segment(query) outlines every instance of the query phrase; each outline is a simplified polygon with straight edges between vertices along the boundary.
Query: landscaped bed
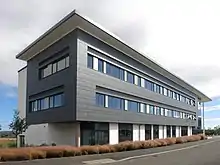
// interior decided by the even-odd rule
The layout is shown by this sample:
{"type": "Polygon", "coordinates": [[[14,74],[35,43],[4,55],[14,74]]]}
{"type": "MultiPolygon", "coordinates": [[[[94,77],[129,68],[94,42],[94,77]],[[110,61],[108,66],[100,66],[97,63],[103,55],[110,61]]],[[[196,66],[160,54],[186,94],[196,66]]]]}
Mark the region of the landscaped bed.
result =
{"type": "Polygon", "coordinates": [[[20,161],[25,160],[42,159],[51,158],[68,157],[84,155],[95,154],[99,154],[117,152],[136,150],[141,149],[145,149],[170,145],[196,141],[208,139],[203,135],[193,135],[191,136],[186,136],[174,138],[159,139],[143,141],[139,141],[131,142],[133,141],[128,141],[113,145],[107,145],[85,146],[80,147],[68,146],[53,146],[33,147],[29,147],[9,149],[5,148],[6,149],[0,149],[0,160],[3,161],[20,161]]]}

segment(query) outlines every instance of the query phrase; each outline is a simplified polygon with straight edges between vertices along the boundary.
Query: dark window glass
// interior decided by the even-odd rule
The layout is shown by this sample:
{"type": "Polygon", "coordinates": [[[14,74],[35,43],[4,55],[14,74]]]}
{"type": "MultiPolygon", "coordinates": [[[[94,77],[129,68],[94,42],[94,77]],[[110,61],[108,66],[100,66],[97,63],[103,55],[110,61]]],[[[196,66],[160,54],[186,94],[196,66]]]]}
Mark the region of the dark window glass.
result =
{"type": "Polygon", "coordinates": [[[150,105],[150,114],[154,114],[154,106],[152,105],[150,105]]]}
{"type": "Polygon", "coordinates": [[[124,80],[124,70],[119,68],[119,67],[113,65],[109,63],[106,63],[106,74],[107,74],[114,77],[119,79],[124,80]]]}
{"type": "Polygon", "coordinates": [[[167,136],[168,138],[171,137],[171,126],[167,126],[167,136]]]}
{"type": "Polygon", "coordinates": [[[57,71],[61,71],[61,70],[65,69],[65,58],[57,62],[57,71]]]}
{"type": "Polygon", "coordinates": [[[87,67],[91,69],[93,69],[93,56],[89,55],[87,57],[87,67]]]}
{"type": "Polygon", "coordinates": [[[127,72],[127,82],[134,84],[134,74],[129,72],[127,72]]]}
{"type": "Polygon", "coordinates": [[[156,107],[156,115],[161,115],[161,108],[160,107],[156,107]]]}
{"type": "Polygon", "coordinates": [[[109,124],[107,123],[93,123],[81,122],[80,127],[80,132],[81,136],[80,141],[81,139],[81,145],[101,145],[108,144],[109,142],[109,124]]]}
{"type": "Polygon", "coordinates": [[[104,61],[100,59],[98,59],[98,71],[100,72],[104,72],[104,61]]]}
{"type": "Polygon", "coordinates": [[[176,126],[172,126],[172,137],[176,137],[176,126]]]}
{"type": "Polygon", "coordinates": [[[154,125],[153,128],[153,133],[154,139],[158,139],[159,137],[159,126],[158,125],[154,125]]]}
{"type": "Polygon", "coordinates": [[[133,139],[133,128],[132,124],[123,124],[119,123],[118,126],[119,124],[119,142],[128,141],[132,141],[133,139]]]}
{"type": "Polygon", "coordinates": [[[114,109],[124,110],[124,99],[119,98],[111,96],[108,96],[108,107],[114,109]]]}
{"type": "Polygon", "coordinates": [[[147,80],[145,80],[145,88],[149,90],[154,91],[154,84],[151,82],[147,80]]]}
{"type": "Polygon", "coordinates": [[[173,98],[173,91],[170,91],[170,97],[173,98]]]}
{"type": "Polygon", "coordinates": [[[182,126],[181,129],[181,136],[187,136],[188,134],[188,127],[186,126],[182,126]]]}
{"type": "Polygon", "coordinates": [[[54,107],[58,107],[63,105],[63,94],[57,94],[59,95],[55,95],[54,98],[54,107]]]}
{"type": "Polygon", "coordinates": [[[66,67],[69,67],[69,56],[67,56],[65,60],[67,61],[65,61],[66,67]]]}
{"type": "Polygon", "coordinates": [[[54,98],[55,97],[51,96],[49,98],[49,107],[52,108],[54,107],[54,98]]]}
{"type": "Polygon", "coordinates": [[[52,66],[52,73],[58,72],[57,71],[57,63],[53,63],[52,66]]]}
{"type": "Polygon", "coordinates": [[[138,75],[137,81],[137,85],[140,86],[141,86],[141,79],[138,75]]]}
{"type": "Polygon", "coordinates": [[[140,106],[141,105],[137,102],[128,100],[128,110],[131,111],[135,112],[139,112],[140,106]]]}
{"type": "Polygon", "coordinates": [[[145,140],[151,140],[151,125],[145,125],[145,140]]]}
{"type": "Polygon", "coordinates": [[[105,95],[97,93],[96,94],[96,105],[103,107],[105,106],[105,95]]]}
{"type": "Polygon", "coordinates": [[[41,100],[39,100],[41,99],[37,100],[37,110],[41,110],[41,100]]]}
{"type": "Polygon", "coordinates": [[[160,93],[160,86],[158,85],[156,85],[156,93],[160,93]]]}

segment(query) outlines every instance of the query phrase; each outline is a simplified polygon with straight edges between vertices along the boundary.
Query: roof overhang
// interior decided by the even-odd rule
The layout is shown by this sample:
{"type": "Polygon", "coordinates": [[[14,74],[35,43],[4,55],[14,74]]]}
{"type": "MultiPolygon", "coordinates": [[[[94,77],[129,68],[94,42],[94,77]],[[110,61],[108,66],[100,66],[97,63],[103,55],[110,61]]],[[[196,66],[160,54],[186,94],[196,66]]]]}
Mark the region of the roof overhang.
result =
{"type": "Polygon", "coordinates": [[[34,57],[47,48],[74,30],[78,28],[111,46],[127,55],[135,60],[139,61],[139,62],[169,79],[177,84],[181,85],[183,87],[198,96],[201,102],[206,102],[211,101],[211,99],[195,88],[180,78],[173,74],[168,71],[145,55],[144,55],[131,47],[119,38],[99,25],[88,18],[80,14],[75,10],[69,14],[54,26],[32,43],[26,48],[17,55],[16,58],[22,60],[27,61],[34,57]]]}

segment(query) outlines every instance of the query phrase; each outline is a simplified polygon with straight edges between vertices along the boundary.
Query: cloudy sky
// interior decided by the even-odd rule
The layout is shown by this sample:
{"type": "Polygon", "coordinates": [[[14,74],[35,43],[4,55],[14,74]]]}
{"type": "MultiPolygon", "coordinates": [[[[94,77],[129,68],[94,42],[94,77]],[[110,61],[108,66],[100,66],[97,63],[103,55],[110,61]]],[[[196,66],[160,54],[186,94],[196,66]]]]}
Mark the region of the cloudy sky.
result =
{"type": "Polygon", "coordinates": [[[220,2],[217,0],[210,1],[206,0],[137,0],[135,2],[131,0],[70,0],[18,0],[2,0],[0,7],[0,83],[0,122],[5,130],[10,121],[13,109],[17,108],[17,70],[26,64],[15,59],[15,55],[70,12],[76,9],[93,20],[114,33],[130,45],[144,53],[149,57],[153,59],[170,71],[187,81],[213,99],[213,102],[206,104],[206,123],[207,127],[212,127],[220,123],[220,89],[217,84],[220,84],[220,64],[219,66],[220,44],[220,2]]]}

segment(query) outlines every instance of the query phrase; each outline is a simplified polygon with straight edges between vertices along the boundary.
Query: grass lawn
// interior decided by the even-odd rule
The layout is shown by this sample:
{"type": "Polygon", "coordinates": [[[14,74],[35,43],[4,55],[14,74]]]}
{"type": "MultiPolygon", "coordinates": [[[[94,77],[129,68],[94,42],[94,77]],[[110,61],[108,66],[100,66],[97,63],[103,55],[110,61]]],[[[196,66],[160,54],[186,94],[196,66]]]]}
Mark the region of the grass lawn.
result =
{"type": "Polygon", "coordinates": [[[0,138],[0,148],[11,148],[16,147],[16,138],[0,138]]]}

